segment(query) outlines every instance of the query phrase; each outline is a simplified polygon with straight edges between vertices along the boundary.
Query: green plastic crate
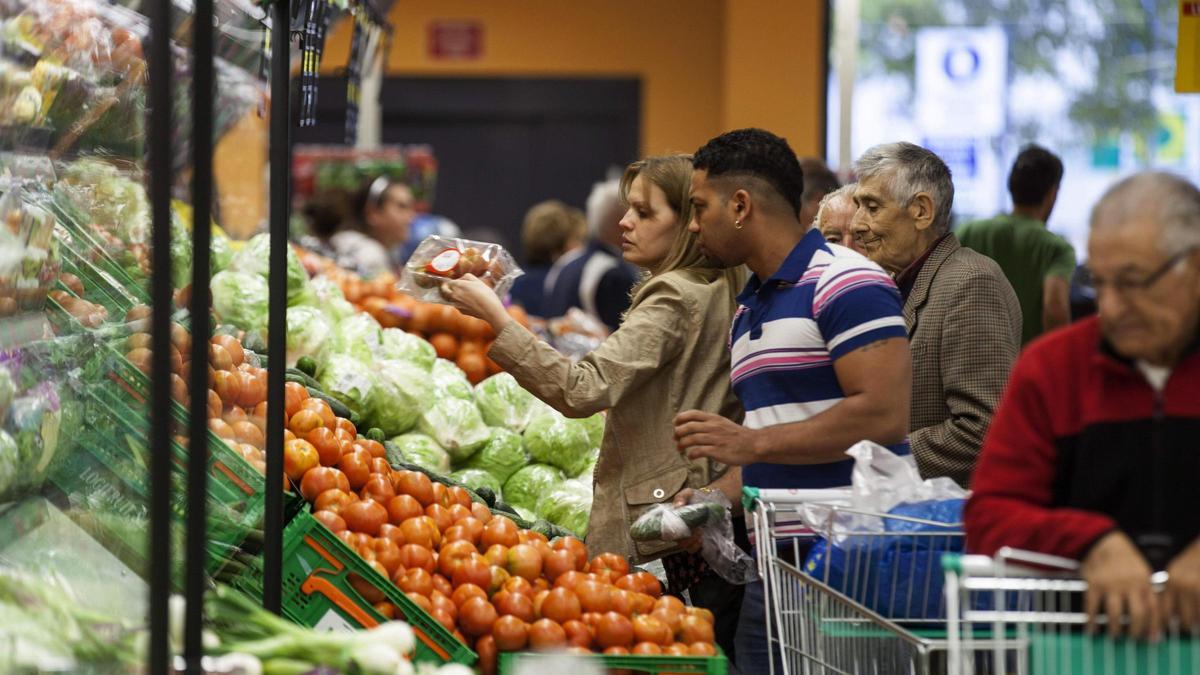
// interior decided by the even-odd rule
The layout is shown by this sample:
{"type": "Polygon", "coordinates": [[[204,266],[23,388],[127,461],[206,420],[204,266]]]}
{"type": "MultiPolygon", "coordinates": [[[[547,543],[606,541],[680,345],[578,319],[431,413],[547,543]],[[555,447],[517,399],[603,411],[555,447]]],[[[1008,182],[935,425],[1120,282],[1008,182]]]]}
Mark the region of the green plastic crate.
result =
{"type": "MultiPolygon", "coordinates": [[[[635,673],[648,673],[658,675],[691,674],[718,675],[726,675],[728,671],[728,662],[723,654],[713,657],[689,656],[659,656],[637,655],[618,656],[597,654],[587,658],[603,668],[610,670],[629,670],[635,673]]],[[[509,675],[514,672],[517,664],[546,658],[551,655],[531,653],[501,653],[498,658],[498,667],[497,672],[501,675],[509,675]]]]}
{"type": "MultiPolygon", "coordinates": [[[[411,625],[417,638],[415,661],[441,664],[451,662],[471,665],[477,661],[477,655],[443,626],[408,598],[389,580],[383,577],[327,528],[306,512],[299,512],[284,531],[282,574],[282,609],[284,616],[298,624],[322,630],[355,630],[373,627],[388,620],[350,584],[352,575],[379,591],[387,601],[395,605],[400,618],[411,625]]],[[[235,580],[234,587],[257,599],[262,598],[261,567],[249,569],[235,580]]]]}

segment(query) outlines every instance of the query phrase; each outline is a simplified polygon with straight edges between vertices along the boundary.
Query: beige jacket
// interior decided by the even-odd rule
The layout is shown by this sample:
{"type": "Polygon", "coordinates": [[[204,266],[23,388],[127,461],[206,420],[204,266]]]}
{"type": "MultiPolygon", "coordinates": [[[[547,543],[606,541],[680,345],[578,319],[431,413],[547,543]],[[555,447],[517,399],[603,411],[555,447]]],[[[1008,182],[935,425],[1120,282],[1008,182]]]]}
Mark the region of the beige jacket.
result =
{"type": "Polygon", "coordinates": [[[728,337],[734,309],[727,283],[716,270],[677,270],[660,275],[648,281],[635,297],[621,327],[591,353],[575,364],[527,331],[511,324],[499,334],[488,355],[516,378],[520,384],[566,416],[581,417],[609,409],[601,451],[594,477],[594,500],[587,542],[593,554],[609,550],[643,563],[675,550],[673,544],[633,542],[628,535],[629,525],[652,504],[667,502],[684,486],[701,487],[723,474],[726,467],[706,461],[690,462],[677,451],[672,418],[681,411],[695,409],[712,412],[740,422],[744,414],[730,387],[728,337]]]}

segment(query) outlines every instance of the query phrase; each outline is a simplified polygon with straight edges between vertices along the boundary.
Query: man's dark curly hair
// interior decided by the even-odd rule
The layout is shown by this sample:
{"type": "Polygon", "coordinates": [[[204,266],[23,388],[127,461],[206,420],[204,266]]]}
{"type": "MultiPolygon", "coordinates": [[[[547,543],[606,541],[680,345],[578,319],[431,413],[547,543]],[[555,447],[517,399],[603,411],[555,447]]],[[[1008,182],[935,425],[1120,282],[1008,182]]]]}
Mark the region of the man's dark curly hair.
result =
{"type": "Polygon", "coordinates": [[[693,154],[694,169],[707,171],[709,177],[740,175],[754,177],[766,182],[799,214],[803,195],[804,181],[800,163],[785,139],[762,129],[749,128],[731,131],[712,139],[693,154]]]}

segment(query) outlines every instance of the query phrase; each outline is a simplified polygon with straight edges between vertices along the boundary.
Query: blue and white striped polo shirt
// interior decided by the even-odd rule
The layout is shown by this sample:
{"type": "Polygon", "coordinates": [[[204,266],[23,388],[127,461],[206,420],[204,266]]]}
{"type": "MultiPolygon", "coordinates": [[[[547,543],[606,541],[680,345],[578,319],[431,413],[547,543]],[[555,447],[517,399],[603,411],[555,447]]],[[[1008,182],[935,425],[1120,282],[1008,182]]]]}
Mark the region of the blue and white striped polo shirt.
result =
{"type": "MultiPolygon", "coordinates": [[[[803,421],[835,405],[845,397],[832,363],[842,356],[879,339],[907,336],[898,288],[881,268],[852,250],[825,242],[815,227],[797,244],[778,271],[763,284],[754,276],[740,295],[731,333],[732,388],[745,407],[745,427],[758,428],[803,421]]],[[[743,484],[763,488],[823,488],[849,486],[854,462],[849,459],[822,465],[751,464],[743,468],[743,484]]],[[[889,448],[898,454],[910,454],[907,442],[889,448]]]]}

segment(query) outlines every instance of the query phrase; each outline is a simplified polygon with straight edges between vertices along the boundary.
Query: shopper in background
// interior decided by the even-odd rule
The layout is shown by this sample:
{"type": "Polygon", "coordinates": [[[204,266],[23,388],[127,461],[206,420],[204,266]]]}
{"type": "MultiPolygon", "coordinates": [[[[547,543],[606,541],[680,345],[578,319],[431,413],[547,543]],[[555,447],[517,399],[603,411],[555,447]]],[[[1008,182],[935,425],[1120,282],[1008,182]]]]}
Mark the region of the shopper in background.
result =
{"type": "MultiPolygon", "coordinates": [[[[746,410],[745,425],[705,410],[689,410],[677,415],[675,431],[679,450],[693,461],[705,458],[741,468],[744,484],[762,488],[825,488],[850,486],[853,462],[844,451],[864,438],[890,447],[899,454],[909,453],[905,438],[909,414],[910,363],[899,295],[893,282],[876,264],[844,248],[828,246],[819,231],[799,222],[804,181],[798,161],[785,140],[761,129],[745,129],[718,136],[697,151],[691,189],[693,219],[690,225],[705,253],[725,267],[748,266],[754,275],[737,299],[739,305],[732,327],[732,385],[746,410]]],[[[744,673],[767,673],[769,664],[763,585],[758,581],[746,587],[736,642],[738,668],[744,673]]],[[[712,484],[737,502],[742,487],[729,479],[712,484]]],[[[779,514],[778,526],[788,519],[779,514]]],[[[803,551],[793,553],[802,562],[803,551]]]]}
{"type": "Polygon", "coordinates": [[[595,184],[588,198],[586,206],[590,239],[585,247],[563,256],[555,264],[546,277],[546,318],[562,317],[571,307],[578,307],[613,331],[620,325],[623,313],[630,307],[630,292],[638,278],[638,271],[622,259],[623,239],[622,217],[627,213],[621,198],[619,180],[614,179],[595,184]]]}
{"type": "Polygon", "coordinates": [[[799,159],[804,182],[804,188],[799,219],[802,226],[807,228],[814,223],[821,200],[827,195],[839,189],[840,183],[836,175],[828,167],[823,160],[815,157],[804,157],[799,159]]]}
{"type": "Polygon", "coordinates": [[[582,212],[557,200],[548,200],[535,205],[526,214],[522,227],[522,242],[524,253],[523,275],[517,278],[510,292],[512,301],[522,306],[529,315],[541,317],[546,316],[544,305],[545,295],[545,282],[552,265],[565,254],[580,248],[587,233],[587,222],[582,212]]]}
{"type": "Polygon", "coordinates": [[[1006,545],[1081,560],[1083,576],[1089,585],[1084,608],[1093,616],[1107,612],[1109,632],[1123,632],[1122,613],[1130,614],[1129,631],[1136,636],[1154,635],[1173,615],[1183,619],[1183,630],[1200,628],[1200,492],[1196,488],[1200,465],[1196,442],[1200,421],[1200,190],[1183,178],[1163,173],[1144,173],[1125,179],[1110,188],[1092,212],[1088,251],[1100,314],[1031,344],[1018,361],[986,441],[965,514],[968,549],[988,555],[1006,545]],[[1164,594],[1153,593],[1149,581],[1152,569],[1170,573],[1164,594]]]}
{"type": "Polygon", "coordinates": [[[731,652],[742,588],[730,585],[703,567],[703,560],[679,552],[675,544],[631,541],[628,528],[648,507],[669,501],[683,489],[704,487],[722,478],[739,485],[738,473],[721,463],[699,458],[690,462],[675,451],[671,420],[680,409],[699,409],[719,419],[741,421],[742,410],[730,389],[728,352],[725,346],[741,274],[716,268],[701,252],[696,236],[686,229],[691,213],[688,192],[692,166],[689,156],[650,157],[629,166],[619,184],[619,197],[629,205],[621,223],[624,258],[647,272],[636,288],[624,323],[595,350],[575,364],[511,319],[496,294],[473,276],[445,283],[441,292],[461,311],[488,321],[498,335],[488,355],[514,376],[521,385],[565,415],[578,418],[609,409],[600,456],[594,475],[594,503],[587,542],[592,549],[618,552],[640,563],[674,553],[665,563],[675,590],[689,589],[693,603],[711,609],[717,618],[717,642],[731,652]]]}
{"type": "Polygon", "coordinates": [[[1055,205],[1063,173],[1063,163],[1053,153],[1035,144],[1023,149],[1017,157],[1009,174],[1008,185],[1013,203],[1012,213],[964,225],[955,233],[962,245],[982,253],[998,263],[1016,293],[1022,309],[1022,345],[1043,333],[1066,325],[1071,321],[1070,282],[1075,269],[1074,248],[1063,238],[1046,230],[1046,223],[1055,205]]]}
{"type": "Polygon", "coordinates": [[[910,143],[892,143],[872,147],[856,163],[858,183],[853,196],[858,206],[853,228],[868,256],[894,276],[904,299],[904,317],[912,347],[914,380],[909,440],[922,477],[948,476],[967,488],[985,434],[1021,343],[1021,310],[1015,294],[996,262],[960,245],[949,229],[954,190],[949,169],[936,154],[910,143]]]}
{"type": "Polygon", "coordinates": [[[815,219],[815,226],[821,233],[826,242],[840,245],[862,254],[866,253],[854,237],[852,221],[857,209],[853,199],[853,194],[856,184],[851,183],[825,195],[820,201],[815,219]]]}
{"type": "Polygon", "coordinates": [[[406,240],[415,213],[413,209],[413,194],[407,185],[393,181],[385,176],[380,176],[364,186],[361,190],[347,198],[340,194],[331,193],[315,197],[304,210],[309,222],[310,236],[304,243],[310,249],[331,257],[342,268],[354,271],[368,278],[384,272],[396,272],[402,262],[393,255],[406,240]],[[340,211],[341,219],[335,218],[340,211]]]}

